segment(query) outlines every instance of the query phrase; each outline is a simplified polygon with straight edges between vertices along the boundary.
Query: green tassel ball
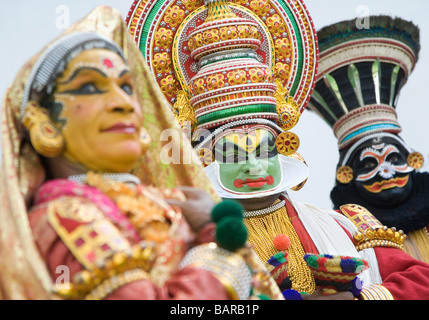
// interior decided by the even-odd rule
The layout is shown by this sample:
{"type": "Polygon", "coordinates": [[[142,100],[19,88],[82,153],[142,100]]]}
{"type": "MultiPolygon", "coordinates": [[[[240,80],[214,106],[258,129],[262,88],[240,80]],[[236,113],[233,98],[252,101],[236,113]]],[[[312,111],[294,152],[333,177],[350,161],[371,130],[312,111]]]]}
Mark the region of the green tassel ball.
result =
{"type": "Polygon", "coordinates": [[[241,205],[237,202],[232,200],[224,200],[215,206],[212,211],[212,221],[216,223],[220,221],[225,217],[234,217],[238,219],[243,219],[243,209],[241,205]]]}
{"type": "Polygon", "coordinates": [[[236,217],[233,216],[229,217],[225,217],[217,223],[216,234],[215,238],[218,245],[223,248],[229,251],[233,252],[240,248],[244,246],[247,240],[248,235],[247,230],[242,220],[236,217]]]}

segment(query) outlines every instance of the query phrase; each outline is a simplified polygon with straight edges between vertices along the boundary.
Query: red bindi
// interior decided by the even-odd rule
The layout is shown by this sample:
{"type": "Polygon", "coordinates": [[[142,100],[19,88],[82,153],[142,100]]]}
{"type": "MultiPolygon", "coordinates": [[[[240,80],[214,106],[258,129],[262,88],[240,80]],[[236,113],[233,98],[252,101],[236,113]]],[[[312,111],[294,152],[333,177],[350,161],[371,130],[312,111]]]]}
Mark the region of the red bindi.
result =
{"type": "Polygon", "coordinates": [[[109,59],[103,59],[103,65],[110,69],[114,67],[114,66],[113,62],[109,59]]]}

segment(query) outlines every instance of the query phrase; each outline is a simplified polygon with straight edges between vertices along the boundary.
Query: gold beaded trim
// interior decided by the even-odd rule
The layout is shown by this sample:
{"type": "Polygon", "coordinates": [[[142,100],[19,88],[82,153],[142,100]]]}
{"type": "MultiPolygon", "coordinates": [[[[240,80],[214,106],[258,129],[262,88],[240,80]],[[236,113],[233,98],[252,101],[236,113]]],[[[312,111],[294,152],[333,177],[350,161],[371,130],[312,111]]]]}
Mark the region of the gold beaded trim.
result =
{"type": "Polygon", "coordinates": [[[360,296],[361,300],[394,300],[393,296],[392,295],[389,290],[381,285],[377,285],[373,284],[372,285],[366,286],[361,290],[360,296]]]}
{"type": "Polygon", "coordinates": [[[103,299],[119,288],[126,284],[139,280],[149,279],[150,277],[148,273],[140,269],[134,269],[118,275],[113,276],[105,280],[99,285],[92,290],[89,294],[85,296],[85,300],[99,300],[103,299]]]}
{"type": "Polygon", "coordinates": [[[359,251],[370,248],[379,247],[387,247],[394,248],[402,250],[404,250],[403,245],[400,245],[395,243],[391,241],[383,240],[371,240],[356,246],[356,249],[359,251]]]}
{"type": "Polygon", "coordinates": [[[103,298],[101,293],[105,291],[107,295],[126,283],[136,280],[149,278],[148,272],[151,268],[156,255],[156,249],[155,245],[143,242],[132,247],[130,251],[124,251],[115,253],[110,259],[104,260],[99,260],[94,268],[78,272],[73,278],[72,282],[68,283],[54,292],[65,299],[86,299],[87,296],[99,297],[103,298]],[[108,287],[113,289],[108,292],[108,287]],[[114,284],[115,286],[108,286],[114,284]]]}
{"type": "Polygon", "coordinates": [[[366,233],[360,232],[355,234],[353,239],[357,242],[356,247],[357,251],[369,248],[378,247],[389,247],[396,248],[402,250],[404,249],[403,244],[404,240],[406,239],[406,235],[401,230],[397,232],[395,228],[389,228],[385,227],[374,229],[369,229],[364,232],[366,233]]]}

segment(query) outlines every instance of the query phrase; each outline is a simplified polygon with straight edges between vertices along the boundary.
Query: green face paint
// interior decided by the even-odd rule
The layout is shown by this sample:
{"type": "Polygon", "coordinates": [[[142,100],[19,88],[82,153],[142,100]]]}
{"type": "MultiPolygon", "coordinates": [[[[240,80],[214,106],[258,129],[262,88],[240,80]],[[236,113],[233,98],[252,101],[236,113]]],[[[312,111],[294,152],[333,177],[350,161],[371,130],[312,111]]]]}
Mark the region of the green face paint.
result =
{"type": "Polygon", "coordinates": [[[280,184],[282,176],[281,168],[275,144],[275,139],[271,132],[261,129],[257,129],[248,133],[232,133],[227,135],[215,144],[215,158],[219,165],[220,180],[224,187],[233,191],[243,193],[247,193],[265,191],[275,188],[280,184]]]}

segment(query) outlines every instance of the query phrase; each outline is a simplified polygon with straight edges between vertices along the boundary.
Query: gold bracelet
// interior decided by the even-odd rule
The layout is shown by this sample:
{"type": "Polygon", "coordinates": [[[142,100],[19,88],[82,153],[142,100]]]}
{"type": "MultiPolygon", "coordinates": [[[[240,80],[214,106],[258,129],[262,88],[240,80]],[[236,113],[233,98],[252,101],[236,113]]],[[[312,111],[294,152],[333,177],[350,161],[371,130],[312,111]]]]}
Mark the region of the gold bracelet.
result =
{"type": "Polygon", "coordinates": [[[188,251],[188,252],[178,267],[183,268],[187,266],[191,266],[204,269],[210,272],[223,284],[231,299],[239,299],[244,300],[249,298],[251,287],[252,275],[247,265],[241,255],[228,251],[217,246],[216,243],[210,243],[195,247],[188,251]]]}
{"type": "Polygon", "coordinates": [[[394,299],[389,290],[381,285],[377,285],[373,284],[372,285],[366,286],[363,288],[360,294],[360,298],[363,300],[394,300],[394,299]]]}

